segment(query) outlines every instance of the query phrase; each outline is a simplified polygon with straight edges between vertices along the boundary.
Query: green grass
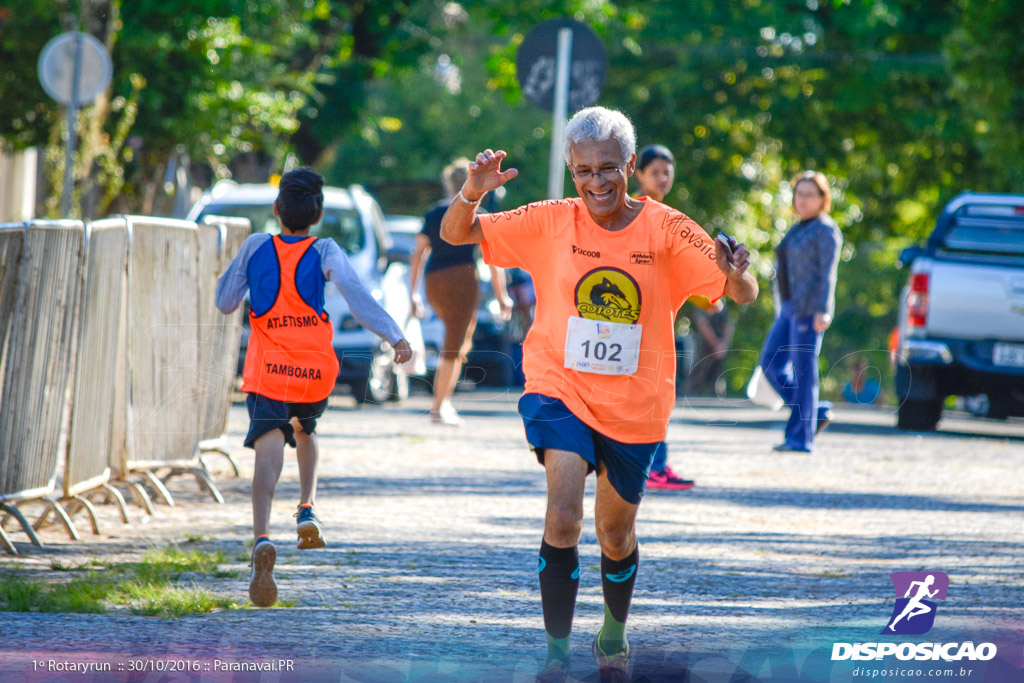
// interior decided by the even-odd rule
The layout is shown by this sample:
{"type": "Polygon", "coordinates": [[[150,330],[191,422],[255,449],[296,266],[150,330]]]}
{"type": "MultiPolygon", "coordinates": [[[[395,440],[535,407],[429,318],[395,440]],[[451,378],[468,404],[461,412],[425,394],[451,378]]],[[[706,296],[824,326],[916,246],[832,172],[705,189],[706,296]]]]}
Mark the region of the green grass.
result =
{"type": "Polygon", "coordinates": [[[207,613],[220,609],[231,609],[240,606],[230,599],[218,596],[203,588],[183,584],[187,574],[220,578],[234,578],[240,575],[239,571],[218,567],[227,561],[222,553],[195,549],[185,550],[172,545],[147,551],[139,562],[104,563],[94,560],[82,565],[67,565],[55,560],[49,565],[54,572],[80,572],[85,574],[66,581],[50,579],[28,579],[18,570],[0,573],[0,610],[22,612],[103,613],[113,605],[127,605],[133,613],[174,619],[185,615],[207,613]]]}
{"type": "Polygon", "coordinates": [[[218,609],[229,609],[239,607],[232,599],[214,595],[205,589],[194,587],[189,588],[139,583],[132,583],[124,586],[124,598],[129,601],[130,608],[133,613],[146,616],[156,616],[175,619],[185,615],[210,613],[218,609]]]}

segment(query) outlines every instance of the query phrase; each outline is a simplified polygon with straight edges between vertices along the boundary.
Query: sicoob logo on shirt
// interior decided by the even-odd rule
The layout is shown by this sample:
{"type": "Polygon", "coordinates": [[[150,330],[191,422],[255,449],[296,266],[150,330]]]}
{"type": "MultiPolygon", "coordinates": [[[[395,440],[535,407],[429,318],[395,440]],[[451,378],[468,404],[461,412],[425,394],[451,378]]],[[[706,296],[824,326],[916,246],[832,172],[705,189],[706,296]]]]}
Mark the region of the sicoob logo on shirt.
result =
{"type": "Polygon", "coordinates": [[[640,316],[641,308],[641,294],[636,282],[628,273],[615,268],[603,267],[589,271],[577,284],[575,292],[575,305],[581,317],[594,320],[603,320],[622,323],[636,323],[640,316]]]}

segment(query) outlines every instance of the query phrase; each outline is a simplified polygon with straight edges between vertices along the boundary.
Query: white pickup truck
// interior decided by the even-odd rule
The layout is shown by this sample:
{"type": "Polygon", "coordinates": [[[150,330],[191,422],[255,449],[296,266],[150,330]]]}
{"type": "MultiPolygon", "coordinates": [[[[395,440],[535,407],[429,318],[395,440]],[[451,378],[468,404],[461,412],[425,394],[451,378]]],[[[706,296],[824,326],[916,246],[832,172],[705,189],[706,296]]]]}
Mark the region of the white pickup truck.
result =
{"type": "Polygon", "coordinates": [[[963,193],[946,205],[925,247],[909,247],[900,255],[901,264],[910,267],[910,276],[902,294],[899,315],[900,350],[896,370],[896,390],[900,403],[898,410],[898,428],[917,431],[935,430],[948,395],[969,396],[984,394],[988,399],[988,416],[1000,418],[1024,414],[1024,195],[963,193]]]}

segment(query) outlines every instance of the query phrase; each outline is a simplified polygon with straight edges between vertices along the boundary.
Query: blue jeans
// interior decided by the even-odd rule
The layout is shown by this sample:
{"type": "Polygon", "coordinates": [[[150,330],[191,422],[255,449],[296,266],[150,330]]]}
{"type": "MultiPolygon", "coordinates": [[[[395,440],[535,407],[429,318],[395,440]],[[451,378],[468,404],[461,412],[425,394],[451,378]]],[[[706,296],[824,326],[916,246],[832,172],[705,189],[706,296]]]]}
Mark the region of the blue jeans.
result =
{"type": "Polygon", "coordinates": [[[761,356],[761,366],[767,380],[792,411],[785,429],[785,443],[792,448],[807,451],[813,450],[813,442],[818,422],[824,419],[832,404],[818,401],[819,381],[818,361],[823,335],[813,330],[813,316],[796,317],[790,302],[784,302],[764,344],[761,356]]]}

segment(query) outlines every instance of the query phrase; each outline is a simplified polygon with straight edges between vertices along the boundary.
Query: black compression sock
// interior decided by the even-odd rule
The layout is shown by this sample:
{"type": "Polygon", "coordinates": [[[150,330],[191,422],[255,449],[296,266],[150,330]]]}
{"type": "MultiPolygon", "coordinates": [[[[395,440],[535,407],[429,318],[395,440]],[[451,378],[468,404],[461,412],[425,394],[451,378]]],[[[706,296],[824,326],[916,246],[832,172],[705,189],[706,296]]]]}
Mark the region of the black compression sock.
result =
{"type": "Polygon", "coordinates": [[[620,560],[612,560],[602,553],[601,562],[602,583],[605,605],[605,619],[600,638],[602,647],[606,653],[612,653],[626,649],[625,624],[629,610],[638,568],[639,555],[638,546],[629,556],[620,560]]]}
{"type": "Polygon", "coordinates": [[[555,660],[567,662],[570,635],[579,583],[579,564],[577,547],[557,548],[542,541],[538,562],[538,571],[545,628],[548,638],[548,662],[555,660]]]}

